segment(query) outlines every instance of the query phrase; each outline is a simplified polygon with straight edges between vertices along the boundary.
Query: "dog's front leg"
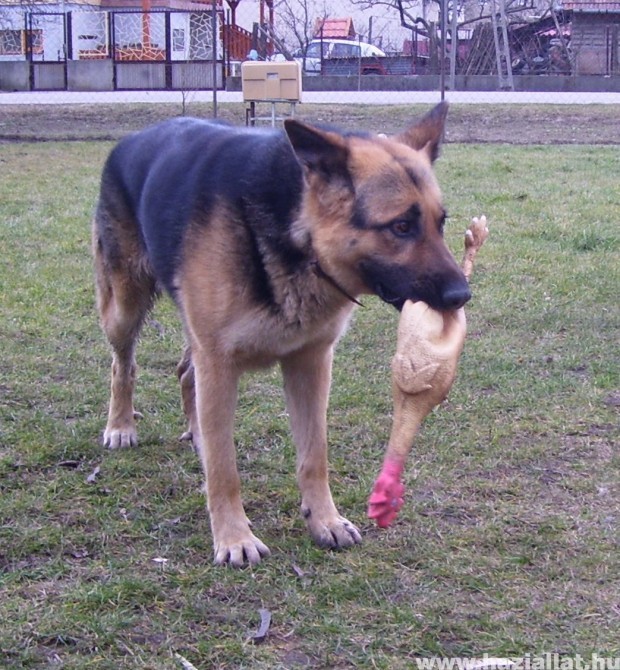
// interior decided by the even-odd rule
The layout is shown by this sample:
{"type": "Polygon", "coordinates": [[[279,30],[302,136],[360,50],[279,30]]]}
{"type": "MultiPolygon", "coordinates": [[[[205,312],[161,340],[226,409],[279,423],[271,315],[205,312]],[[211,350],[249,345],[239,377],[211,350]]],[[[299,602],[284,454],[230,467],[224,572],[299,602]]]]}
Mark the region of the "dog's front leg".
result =
{"type": "Polygon", "coordinates": [[[240,480],[237,468],[233,434],[239,374],[233,365],[222,358],[207,355],[198,348],[193,347],[196,389],[196,405],[199,433],[194,440],[201,458],[206,480],[207,505],[209,510],[213,539],[215,564],[222,565],[228,563],[235,567],[242,567],[246,562],[252,565],[259,563],[262,557],[270,554],[269,550],[252,532],[241,501],[240,480]]]}
{"type": "Polygon", "coordinates": [[[291,428],[297,451],[297,476],[302,498],[301,511],[312,537],[319,546],[327,548],[343,548],[361,542],[361,536],[357,528],[337,512],[330,490],[328,480],[327,439],[326,417],[331,379],[331,371],[333,352],[332,346],[320,346],[298,352],[283,359],[281,365],[283,373],[285,393],[291,428]]]}

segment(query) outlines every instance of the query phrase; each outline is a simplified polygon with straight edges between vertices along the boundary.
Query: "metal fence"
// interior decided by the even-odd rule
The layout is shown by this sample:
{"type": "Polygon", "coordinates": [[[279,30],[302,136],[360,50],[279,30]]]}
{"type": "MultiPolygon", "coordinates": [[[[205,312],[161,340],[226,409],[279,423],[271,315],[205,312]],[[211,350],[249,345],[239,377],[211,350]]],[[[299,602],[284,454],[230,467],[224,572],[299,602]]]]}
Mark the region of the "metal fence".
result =
{"type": "MultiPolygon", "coordinates": [[[[487,21],[472,22],[467,29],[449,27],[449,11],[440,11],[437,21],[429,20],[423,29],[395,13],[372,14],[372,9],[348,19],[351,31],[336,38],[326,28],[329,19],[313,20],[300,33],[298,25],[287,24],[286,7],[293,2],[285,0],[277,5],[279,13],[274,19],[274,1],[259,0],[259,4],[230,2],[228,11],[216,3],[211,10],[163,9],[148,11],[130,10],[72,9],[68,11],[33,11],[33,6],[7,5],[0,6],[0,91],[185,91],[240,90],[239,65],[248,56],[259,59],[297,59],[304,71],[304,91],[341,91],[344,99],[349,91],[495,91],[502,90],[544,92],[620,92],[620,1],[606,3],[606,13],[587,12],[576,2],[563,4],[573,9],[551,9],[535,19],[507,22],[495,8],[487,21]],[[312,41],[320,42],[314,59],[309,57],[312,41]],[[367,43],[381,50],[378,54],[363,51],[367,43]]],[[[355,6],[342,1],[333,12],[345,17],[355,6]]],[[[484,0],[495,5],[504,6],[505,0],[484,0]]],[[[451,0],[442,0],[438,7],[447,9],[451,0]]]]}
{"type": "Polygon", "coordinates": [[[23,29],[5,29],[0,44],[0,85],[3,90],[194,90],[223,88],[225,82],[223,33],[221,12],[199,11],[71,11],[67,12],[26,12],[23,18],[23,29]]]}

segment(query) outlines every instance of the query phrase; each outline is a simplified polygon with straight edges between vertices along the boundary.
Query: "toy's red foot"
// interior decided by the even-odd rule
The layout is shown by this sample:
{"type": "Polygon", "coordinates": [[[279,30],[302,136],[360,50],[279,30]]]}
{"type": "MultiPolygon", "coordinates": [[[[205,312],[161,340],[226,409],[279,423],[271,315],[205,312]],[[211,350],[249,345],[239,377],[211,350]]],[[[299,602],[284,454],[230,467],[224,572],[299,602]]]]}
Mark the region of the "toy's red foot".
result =
{"type": "Polygon", "coordinates": [[[403,505],[403,498],[405,487],[400,481],[401,465],[385,465],[381,473],[375,482],[369,501],[368,510],[368,517],[376,520],[377,525],[382,528],[386,528],[390,526],[398,514],[403,505]]]}

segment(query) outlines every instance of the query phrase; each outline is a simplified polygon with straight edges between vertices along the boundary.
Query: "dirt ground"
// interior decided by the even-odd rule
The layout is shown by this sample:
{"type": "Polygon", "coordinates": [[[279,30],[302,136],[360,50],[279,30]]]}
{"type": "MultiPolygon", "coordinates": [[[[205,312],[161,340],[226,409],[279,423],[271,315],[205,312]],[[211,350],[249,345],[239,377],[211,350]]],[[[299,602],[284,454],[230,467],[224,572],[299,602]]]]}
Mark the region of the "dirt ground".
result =
{"type": "MultiPolygon", "coordinates": [[[[446,138],[448,142],[471,143],[549,144],[620,144],[620,112],[612,105],[452,105],[448,119],[446,138]]],[[[212,118],[212,106],[202,103],[189,103],[184,111],[181,104],[151,104],[82,105],[0,105],[0,142],[31,141],[117,140],[124,135],[159,120],[183,114],[212,118]]],[[[298,109],[298,118],[334,124],[343,128],[392,133],[397,132],[425,110],[426,106],[323,105],[303,104],[298,109]]],[[[221,119],[241,124],[245,122],[245,109],[242,103],[226,103],[218,105],[218,115],[221,119]]]]}

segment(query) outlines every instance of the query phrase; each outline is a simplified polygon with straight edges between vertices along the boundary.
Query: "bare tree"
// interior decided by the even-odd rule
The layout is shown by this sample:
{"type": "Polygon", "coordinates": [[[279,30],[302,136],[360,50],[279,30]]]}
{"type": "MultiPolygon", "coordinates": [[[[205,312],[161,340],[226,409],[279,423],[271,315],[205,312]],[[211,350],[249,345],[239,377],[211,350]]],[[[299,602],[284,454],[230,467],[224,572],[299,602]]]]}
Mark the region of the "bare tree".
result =
{"type": "MultiPolygon", "coordinates": [[[[490,22],[494,15],[495,2],[475,0],[445,0],[445,4],[440,0],[351,0],[352,4],[362,9],[385,8],[399,17],[401,26],[411,30],[413,34],[429,40],[430,68],[436,71],[440,55],[441,24],[445,24],[447,35],[450,39],[450,71],[452,82],[456,73],[456,64],[458,48],[459,32],[464,28],[482,22],[490,22]],[[445,6],[446,15],[441,22],[442,5],[445,6]]],[[[523,14],[529,8],[520,0],[503,0],[503,11],[507,22],[521,23],[523,14]]],[[[541,0],[532,0],[534,4],[541,0]]],[[[551,4],[553,0],[546,0],[551,4]]]]}
{"type": "Polygon", "coordinates": [[[280,0],[275,4],[276,30],[282,42],[287,45],[288,51],[299,51],[305,59],[305,53],[308,46],[314,37],[314,31],[318,21],[327,19],[332,13],[326,0],[280,0]]]}
{"type": "Polygon", "coordinates": [[[439,10],[440,0],[351,0],[351,3],[363,10],[381,8],[387,8],[390,13],[395,13],[399,16],[401,26],[418,33],[430,39],[433,28],[434,22],[430,17],[437,15],[439,10]]]}

